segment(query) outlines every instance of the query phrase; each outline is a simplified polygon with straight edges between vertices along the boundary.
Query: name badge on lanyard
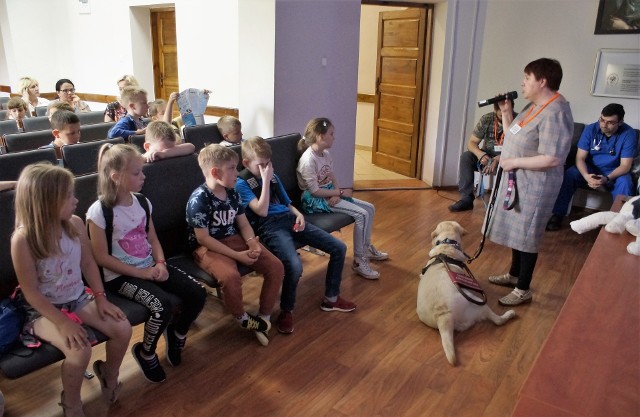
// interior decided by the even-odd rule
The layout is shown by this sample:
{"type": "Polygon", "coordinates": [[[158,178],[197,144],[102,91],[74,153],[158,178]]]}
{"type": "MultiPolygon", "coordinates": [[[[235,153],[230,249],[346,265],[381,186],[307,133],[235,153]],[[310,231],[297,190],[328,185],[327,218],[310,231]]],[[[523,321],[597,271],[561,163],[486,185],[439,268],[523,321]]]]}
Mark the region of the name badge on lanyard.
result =
{"type": "Polygon", "coordinates": [[[503,148],[503,146],[501,145],[495,145],[494,147],[494,151],[497,152],[502,152],[503,148]]]}
{"type": "Polygon", "coordinates": [[[510,132],[514,135],[518,133],[521,129],[521,126],[517,123],[510,127],[510,132]]]}

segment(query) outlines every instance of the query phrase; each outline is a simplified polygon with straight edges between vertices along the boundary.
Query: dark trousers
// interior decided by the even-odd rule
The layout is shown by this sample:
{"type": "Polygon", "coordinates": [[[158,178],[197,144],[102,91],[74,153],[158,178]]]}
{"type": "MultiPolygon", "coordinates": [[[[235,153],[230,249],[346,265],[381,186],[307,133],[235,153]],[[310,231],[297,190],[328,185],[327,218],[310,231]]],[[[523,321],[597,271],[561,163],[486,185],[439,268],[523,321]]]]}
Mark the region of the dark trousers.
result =
{"type": "Polygon", "coordinates": [[[523,252],[512,248],[512,262],[509,274],[518,278],[518,282],[516,288],[526,291],[529,290],[535,265],[538,257],[538,253],[523,252]]]}
{"type": "Polygon", "coordinates": [[[169,278],[164,282],[146,280],[125,276],[120,276],[105,283],[105,287],[128,299],[136,302],[146,307],[150,314],[144,326],[143,350],[147,354],[155,353],[158,340],[171,320],[174,307],[169,294],[175,295],[182,301],[179,315],[175,319],[175,330],[180,334],[186,334],[191,324],[197,317],[204,306],[206,298],[206,290],[201,284],[186,274],[168,265],[169,278]]]}

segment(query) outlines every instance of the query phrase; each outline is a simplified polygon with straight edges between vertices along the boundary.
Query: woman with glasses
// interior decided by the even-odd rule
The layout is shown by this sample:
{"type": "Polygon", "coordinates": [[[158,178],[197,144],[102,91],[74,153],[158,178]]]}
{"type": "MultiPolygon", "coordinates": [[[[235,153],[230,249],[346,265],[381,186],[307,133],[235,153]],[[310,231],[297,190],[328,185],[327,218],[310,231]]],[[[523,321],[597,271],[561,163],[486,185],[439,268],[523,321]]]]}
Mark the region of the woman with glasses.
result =
{"type": "Polygon", "coordinates": [[[67,79],[59,79],[56,84],[56,91],[58,95],[57,101],[61,101],[66,102],[73,108],[75,112],[87,112],[91,111],[91,110],[88,104],[80,99],[75,93],[75,87],[71,80],[67,79]]]}

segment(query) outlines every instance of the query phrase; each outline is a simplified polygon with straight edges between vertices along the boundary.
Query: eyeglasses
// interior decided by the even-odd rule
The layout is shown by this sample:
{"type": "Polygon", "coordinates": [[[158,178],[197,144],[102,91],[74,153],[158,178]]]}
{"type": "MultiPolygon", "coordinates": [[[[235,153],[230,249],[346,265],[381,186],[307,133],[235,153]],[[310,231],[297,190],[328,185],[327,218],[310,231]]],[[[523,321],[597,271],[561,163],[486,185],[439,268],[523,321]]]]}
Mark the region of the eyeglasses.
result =
{"type": "Polygon", "coordinates": [[[72,89],[65,89],[59,91],[66,94],[71,94],[75,93],[75,88],[70,88],[72,89]]]}
{"type": "Polygon", "coordinates": [[[620,121],[610,121],[604,120],[601,116],[599,119],[599,123],[602,124],[604,124],[606,126],[612,127],[620,123],[620,121]]]}

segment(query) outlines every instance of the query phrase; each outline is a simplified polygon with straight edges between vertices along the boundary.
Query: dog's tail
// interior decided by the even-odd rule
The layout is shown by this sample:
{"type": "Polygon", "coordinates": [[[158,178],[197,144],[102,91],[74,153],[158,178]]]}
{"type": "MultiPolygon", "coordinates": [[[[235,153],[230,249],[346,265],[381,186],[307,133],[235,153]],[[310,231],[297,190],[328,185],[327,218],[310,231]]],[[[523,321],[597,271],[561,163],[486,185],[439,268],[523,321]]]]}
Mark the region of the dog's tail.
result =
{"type": "Polygon", "coordinates": [[[437,320],[437,325],[439,330],[444,351],[448,361],[451,365],[456,366],[456,357],[454,343],[454,321],[451,313],[440,315],[437,320]]]}

